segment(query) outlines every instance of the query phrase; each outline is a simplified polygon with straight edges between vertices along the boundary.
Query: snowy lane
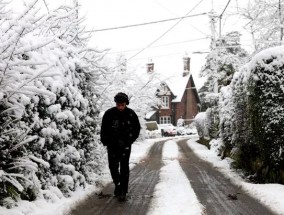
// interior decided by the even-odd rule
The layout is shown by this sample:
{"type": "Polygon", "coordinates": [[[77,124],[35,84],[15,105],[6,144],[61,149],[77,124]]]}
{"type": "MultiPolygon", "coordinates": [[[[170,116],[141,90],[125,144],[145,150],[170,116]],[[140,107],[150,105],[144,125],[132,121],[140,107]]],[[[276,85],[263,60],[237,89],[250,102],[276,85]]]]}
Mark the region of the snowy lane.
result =
{"type": "Polygon", "coordinates": [[[199,202],[190,184],[179,163],[179,151],[176,142],[172,140],[164,140],[154,144],[149,151],[148,155],[137,164],[130,172],[129,191],[129,197],[127,201],[122,203],[112,196],[114,185],[110,184],[102,191],[102,195],[98,196],[94,194],[89,196],[86,200],[78,204],[70,213],[71,215],[118,214],[152,215],[161,214],[169,215],[176,214],[185,215],[189,214],[194,215],[201,215],[203,208],[199,202]]]}
{"type": "Polygon", "coordinates": [[[178,160],[179,156],[178,149],[176,142],[172,140],[165,142],[163,149],[163,156],[162,156],[165,166],[163,166],[160,172],[160,176],[159,183],[156,185],[154,195],[153,193],[154,198],[152,199],[150,207],[147,215],[170,215],[174,214],[185,215],[191,214],[192,215],[198,215],[202,214],[203,206],[199,202],[186,176],[180,166],[178,160]]]}
{"type": "Polygon", "coordinates": [[[247,214],[251,215],[256,214],[262,214],[269,215],[273,213],[245,193],[242,189],[235,185],[211,165],[194,154],[187,144],[188,139],[167,139],[154,143],[145,157],[133,167],[130,173],[129,194],[129,199],[125,202],[119,202],[113,195],[114,188],[112,184],[107,185],[102,191],[101,195],[92,194],[84,201],[79,203],[68,215],[90,215],[103,214],[101,215],[114,214],[122,215],[129,214],[142,215],[171,214],[184,214],[199,215],[206,214],[211,215],[218,214],[247,214]],[[236,200],[230,199],[228,195],[236,196],[236,200]]]}
{"type": "MultiPolygon", "coordinates": [[[[250,184],[241,180],[241,178],[229,168],[230,161],[226,159],[222,160],[217,156],[213,149],[211,150],[204,146],[196,143],[197,137],[192,136],[187,139],[173,138],[168,145],[170,138],[150,139],[142,142],[138,142],[133,145],[133,150],[130,162],[132,169],[130,173],[130,198],[127,202],[121,203],[116,200],[113,196],[113,185],[110,183],[111,179],[109,175],[102,176],[106,186],[101,195],[94,194],[101,192],[100,187],[88,186],[86,190],[79,190],[75,192],[71,198],[54,199],[46,203],[42,198],[33,202],[22,201],[18,208],[10,209],[0,208],[0,215],[23,215],[27,214],[32,215],[92,215],[101,214],[105,215],[112,214],[131,214],[148,215],[156,211],[169,209],[168,211],[188,210],[186,204],[191,204],[189,199],[186,203],[180,204],[179,199],[188,198],[183,196],[179,192],[175,190],[173,178],[177,179],[179,185],[185,185],[181,192],[185,191],[186,195],[193,195],[191,200],[196,200],[196,195],[199,201],[204,207],[204,214],[249,214],[266,215],[273,214],[262,205],[264,205],[274,211],[274,214],[284,214],[283,205],[283,185],[275,184],[250,184]],[[163,204],[167,191],[171,192],[172,198],[166,201],[168,205],[163,204]],[[228,198],[228,194],[236,194],[237,200],[232,200],[228,198]],[[258,198],[262,203],[247,197],[247,193],[254,197],[258,198]],[[224,179],[225,176],[230,179],[224,179]],[[242,191],[240,187],[246,190],[242,191]],[[204,160],[210,163],[203,162],[204,160]]],[[[195,209],[187,214],[194,214],[195,209]]]]}
{"type": "Polygon", "coordinates": [[[162,155],[163,141],[154,144],[151,148],[147,156],[143,159],[132,169],[130,173],[129,190],[130,196],[126,202],[119,202],[113,195],[113,184],[109,184],[106,188],[102,190],[102,195],[99,196],[95,194],[90,195],[87,199],[77,204],[75,208],[72,209],[68,215],[100,215],[98,214],[106,215],[110,214],[122,215],[126,214],[145,215],[147,212],[151,199],[152,199],[155,186],[158,182],[159,178],[159,173],[162,166],[162,155]]]}
{"type": "Polygon", "coordinates": [[[179,147],[182,158],[180,163],[183,170],[192,184],[193,189],[202,205],[204,205],[206,210],[206,214],[249,214],[253,215],[266,214],[264,215],[275,214],[261,204],[256,200],[251,197],[244,191],[240,187],[236,186],[227,178],[216,169],[212,165],[196,156],[192,151],[187,145],[186,140],[178,142],[179,147]]]}

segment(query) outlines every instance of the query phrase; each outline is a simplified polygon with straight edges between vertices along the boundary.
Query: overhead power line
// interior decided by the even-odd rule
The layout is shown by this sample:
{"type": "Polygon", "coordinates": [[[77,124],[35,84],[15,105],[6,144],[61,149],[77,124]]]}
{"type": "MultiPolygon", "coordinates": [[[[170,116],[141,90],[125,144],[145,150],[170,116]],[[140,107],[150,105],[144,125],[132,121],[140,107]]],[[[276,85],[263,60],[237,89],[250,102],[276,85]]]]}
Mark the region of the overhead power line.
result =
{"type": "MultiPolygon", "coordinates": [[[[166,31],[161,35],[149,44],[144,48],[139,51],[135,54],[126,60],[128,60],[128,61],[132,59],[138,55],[151,46],[158,41],[163,37],[169,32],[183,20],[185,18],[180,18],[179,20],[166,31]]],[[[204,0],[200,0],[185,16],[185,17],[189,15],[199,4],[202,4],[200,3],[204,0]]]]}
{"type": "Polygon", "coordinates": [[[222,12],[219,17],[223,17],[222,16],[227,8],[229,4],[231,1],[232,0],[229,0],[226,5],[223,11],[222,12]]]}
{"type": "Polygon", "coordinates": [[[228,6],[231,1],[232,0],[228,0],[228,1],[224,9],[220,15],[219,18],[219,36],[221,36],[221,23],[222,17],[228,6]]]}
{"type": "MultiPolygon", "coordinates": [[[[204,38],[200,38],[189,40],[176,42],[163,44],[149,47],[150,48],[157,48],[161,47],[174,45],[188,43],[200,40],[205,40],[211,37],[202,37],[204,38]]],[[[108,54],[116,54],[121,53],[132,52],[136,51],[141,50],[141,48],[138,48],[129,50],[118,51],[112,52],[108,52],[108,54]]]]}
{"type": "Polygon", "coordinates": [[[95,30],[87,31],[88,32],[99,32],[103,31],[116,30],[126,28],[136,27],[146,25],[155,24],[165,22],[177,20],[193,17],[198,16],[205,15],[208,13],[202,13],[198,14],[190,15],[179,17],[168,19],[161,20],[149,22],[142,23],[129,25],[115,27],[99,29],[95,30]]]}
{"type": "MultiPolygon", "coordinates": [[[[159,58],[171,56],[184,55],[184,52],[178,52],[174,53],[170,53],[162,55],[156,55],[145,57],[132,59],[135,60],[141,60],[146,59],[159,58]]],[[[195,51],[191,53],[193,54],[208,54],[210,50],[207,50],[203,51],[195,51]]]]}

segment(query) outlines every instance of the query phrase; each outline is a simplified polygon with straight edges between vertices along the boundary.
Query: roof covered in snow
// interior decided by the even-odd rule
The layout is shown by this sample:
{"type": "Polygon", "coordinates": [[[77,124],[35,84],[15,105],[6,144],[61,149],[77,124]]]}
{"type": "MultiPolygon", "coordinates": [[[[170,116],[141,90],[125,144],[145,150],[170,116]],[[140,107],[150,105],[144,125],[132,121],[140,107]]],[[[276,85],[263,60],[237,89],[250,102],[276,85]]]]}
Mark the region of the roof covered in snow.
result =
{"type": "Polygon", "coordinates": [[[165,82],[170,89],[172,93],[176,96],[172,101],[173,102],[181,102],[182,98],[183,95],[186,88],[186,87],[191,75],[187,75],[185,76],[178,76],[167,79],[165,82]]]}
{"type": "Polygon", "coordinates": [[[151,111],[147,113],[145,117],[146,119],[150,119],[156,112],[156,110],[152,111],[151,111]]]}

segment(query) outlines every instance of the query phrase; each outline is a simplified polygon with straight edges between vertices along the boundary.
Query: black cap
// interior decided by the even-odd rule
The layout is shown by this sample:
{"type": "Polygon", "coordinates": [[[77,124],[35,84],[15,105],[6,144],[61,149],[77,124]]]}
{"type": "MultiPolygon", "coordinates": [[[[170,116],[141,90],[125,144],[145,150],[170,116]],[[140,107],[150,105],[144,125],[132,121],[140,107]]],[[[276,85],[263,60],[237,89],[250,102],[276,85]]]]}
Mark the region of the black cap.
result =
{"type": "Polygon", "coordinates": [[[127,95],[125,93],[119,92],[119,94],[118,92],[114,98],[114,101],[117,103],[124,103],[125,102],[127,106],[129,104],[129,100],[127,95]]]}

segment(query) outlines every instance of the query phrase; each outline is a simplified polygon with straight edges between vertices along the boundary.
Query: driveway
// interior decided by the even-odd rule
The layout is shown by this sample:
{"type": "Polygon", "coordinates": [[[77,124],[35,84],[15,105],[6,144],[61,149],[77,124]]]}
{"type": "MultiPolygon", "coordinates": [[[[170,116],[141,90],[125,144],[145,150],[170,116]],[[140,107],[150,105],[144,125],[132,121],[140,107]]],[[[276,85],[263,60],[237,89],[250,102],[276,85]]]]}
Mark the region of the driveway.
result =
{"type": "MultiPolygon", "coordinates": [[[[273,214],[270,210],[263,206],[256,200],[248,195],[240,188],[234,185],[223,175],[210,164],[198,158],[187,145],[187,139],[178,141],[179,150],[180,154],[179,159],[180,164],[199,200],[205,209],[203,214],[214,215],[225,215],[234,214],[251,215],[266,215],[273,214]]],[[[104,188],[100,194],[94,193],[78,204],[67,214],[74,215],[109,215],[118,214],[139,215],[145,215],[153,198],[155,185],[159,183],[159,174],[160,170],[163,165],[162,152],[164,141],[154,143],[147,156],[131,170],[130,174],[129,191],[129,199],[125,202],[119,202],[113,195],[114,186],[110,184],[104,188]]],[[[187,213],[190,215],[190,211],[187,213]]]]}

